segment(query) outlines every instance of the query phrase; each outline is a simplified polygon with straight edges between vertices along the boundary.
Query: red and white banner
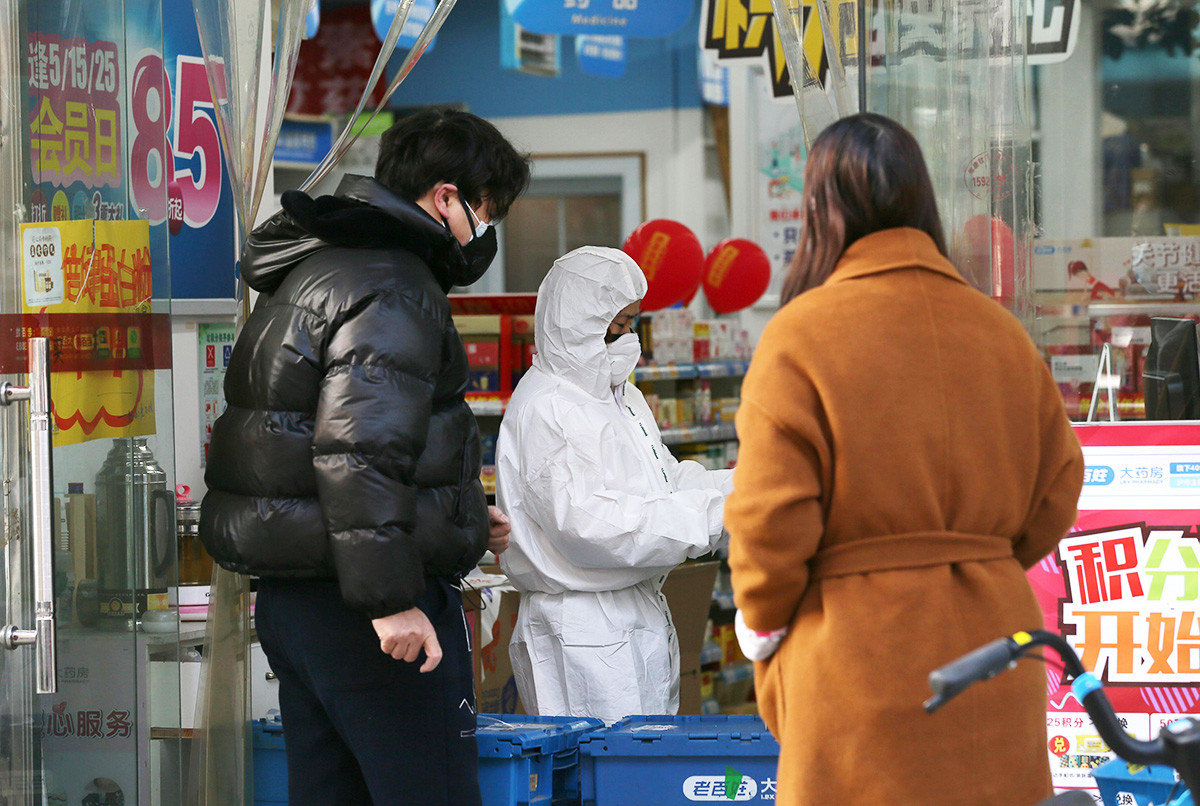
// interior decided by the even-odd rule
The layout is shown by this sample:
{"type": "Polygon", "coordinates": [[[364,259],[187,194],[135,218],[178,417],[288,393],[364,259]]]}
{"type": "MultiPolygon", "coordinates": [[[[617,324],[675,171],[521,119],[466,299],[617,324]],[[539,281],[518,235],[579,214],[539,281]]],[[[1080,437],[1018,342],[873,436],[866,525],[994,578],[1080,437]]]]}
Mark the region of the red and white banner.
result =
{"type": "MultiPolygon", "coordinates": [[[[1104,681],[1109,698],[1131,734],[1147,740],[1177,717],[1200,709],[1200,422],[1160,423],[1076,424],[1087,467],[1076,526],[1057,548],[1028,573],[1045,615],[1046,629],[1062,633],[1081,656],[1085,665],[1104,681]]],[[[1061,685],[1061,674],[1048,663],[1048,748],[1057,789],[1095,789],[1090,771],[1112,756],[1068,687],[1061,685]]]]}

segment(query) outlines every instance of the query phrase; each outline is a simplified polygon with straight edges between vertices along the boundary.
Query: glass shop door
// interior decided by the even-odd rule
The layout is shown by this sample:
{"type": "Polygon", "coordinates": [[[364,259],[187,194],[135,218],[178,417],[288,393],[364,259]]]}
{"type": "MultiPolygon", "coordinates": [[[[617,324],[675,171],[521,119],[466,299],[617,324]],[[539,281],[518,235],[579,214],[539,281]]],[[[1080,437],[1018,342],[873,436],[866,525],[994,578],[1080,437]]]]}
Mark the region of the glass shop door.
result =
{"type": "Polygon", "coordinates": [[[164,60],[161,0],[0,0],[0,405],[0,786],[2,806],[180,804],[184,735],[180,728],[179,684],[180,626],[167,592],[177,584],[168,237],[168,180],[174,159],[164,136],[174,110],[164,60]]]}

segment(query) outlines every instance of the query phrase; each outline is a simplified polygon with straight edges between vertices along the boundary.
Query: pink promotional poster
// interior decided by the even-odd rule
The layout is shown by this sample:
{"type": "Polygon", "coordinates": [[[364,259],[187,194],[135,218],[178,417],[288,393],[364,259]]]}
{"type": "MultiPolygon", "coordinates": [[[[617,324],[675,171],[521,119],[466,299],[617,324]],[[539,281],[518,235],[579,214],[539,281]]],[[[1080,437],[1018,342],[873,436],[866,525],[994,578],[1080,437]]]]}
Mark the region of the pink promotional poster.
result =
{"type": "MultiPolygon", "coordinates": [[[[1200,422],[1133,422],[1076,425],[1076,432],[1083,447],[1086,469],[1077,522],[1057,550],[1028,572],[1044,612],[1046,629],[1062,633],[1089,668],[1101,679],[1119,717],[1134,737],[1147,740],[1180,715],[1197,713],[1200,692],[1200,422]]],[[[1053,664],[1047,664],[1048,706],[1048,749],[1056,788],[1096,790],[1090,772],[1112,756],[1053,664]]]]}

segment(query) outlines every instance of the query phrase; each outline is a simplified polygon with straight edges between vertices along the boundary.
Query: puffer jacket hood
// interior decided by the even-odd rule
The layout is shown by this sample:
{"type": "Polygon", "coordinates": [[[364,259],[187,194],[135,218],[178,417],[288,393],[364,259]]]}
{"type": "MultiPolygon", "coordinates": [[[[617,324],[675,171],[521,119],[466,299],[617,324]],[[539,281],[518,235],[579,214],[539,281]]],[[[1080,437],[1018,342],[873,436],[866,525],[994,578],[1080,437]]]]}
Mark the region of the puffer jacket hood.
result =
{"type": "Polygon", "coordinates": [[[398,197],[372,177],[348,175],[340,183],[335,195],[312,198],[301,191],[285,191],[281,200],[283,209],[252,232],[242,257],[241,272],[248,286],[261,293],[276,290],[292,268],[311,255],[328,247],[379,248],[401,248],[414,254],[430,267],[443,291],[448,291],[466,268],[466,262],[458,242],[447,228],[414,202],[398,197]]]}

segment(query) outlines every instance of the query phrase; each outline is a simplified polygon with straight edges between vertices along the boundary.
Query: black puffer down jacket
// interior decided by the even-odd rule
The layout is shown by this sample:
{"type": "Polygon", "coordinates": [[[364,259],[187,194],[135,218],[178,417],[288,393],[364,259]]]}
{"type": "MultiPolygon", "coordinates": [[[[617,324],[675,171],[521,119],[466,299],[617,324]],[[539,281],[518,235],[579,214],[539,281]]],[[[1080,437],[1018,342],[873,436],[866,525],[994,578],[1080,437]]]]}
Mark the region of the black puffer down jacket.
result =
{"type": "Polygon", "coordinates": [[[235,344],[225,381],[227,408],[213,426],[199,534],[213,558],[228,570],[267,577],[336,578],[347,603],[374,618],[409,609],[424,590],[425,576],[456,577],[472,568],[485,551],[489,532],[486,501],[479,478],[482,451],[474,418],[463,398],[468,379],[467,357],[453,322],[446,294],[464,260],[457,241],[444,226],[413,203],[400,199],[371,178],[349,177],[335,195],[313,199],[296,192],[285,194],[283,211],[253,232],[240,266],[247,284],[261,293],[235,344]]]}

